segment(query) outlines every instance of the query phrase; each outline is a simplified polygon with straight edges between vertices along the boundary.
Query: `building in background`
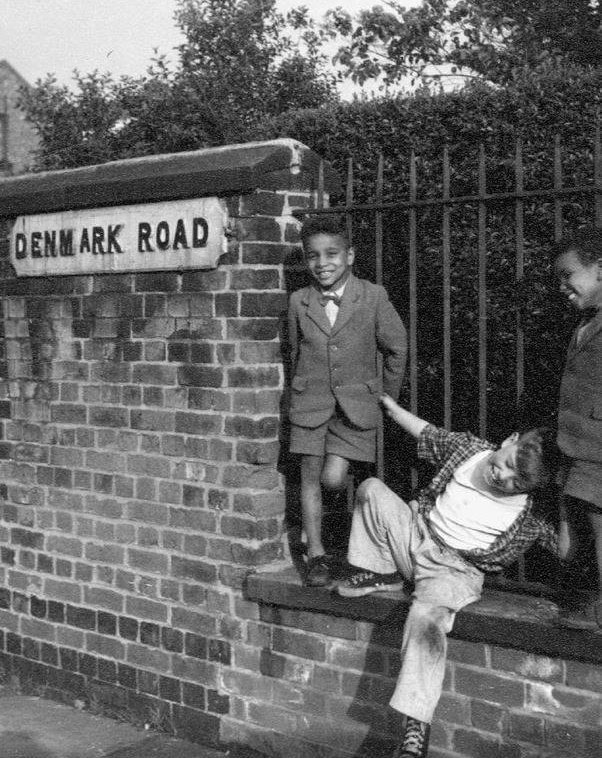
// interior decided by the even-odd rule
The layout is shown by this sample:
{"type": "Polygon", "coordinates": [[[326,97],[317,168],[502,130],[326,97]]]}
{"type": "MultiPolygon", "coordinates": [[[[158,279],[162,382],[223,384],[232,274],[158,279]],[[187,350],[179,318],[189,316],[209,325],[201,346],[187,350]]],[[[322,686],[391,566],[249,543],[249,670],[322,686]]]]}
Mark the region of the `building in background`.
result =
{"type": "Polygon", "coordinates": [[[33,162],[33,154],[38,145],[38,137],[32,125],[26,121],[25,114],[17,106],[19,90],[23,85],[28,86],[26,80],[5,60],[0,60],[0,176],[9,176],[27,172],[33,162]]]}

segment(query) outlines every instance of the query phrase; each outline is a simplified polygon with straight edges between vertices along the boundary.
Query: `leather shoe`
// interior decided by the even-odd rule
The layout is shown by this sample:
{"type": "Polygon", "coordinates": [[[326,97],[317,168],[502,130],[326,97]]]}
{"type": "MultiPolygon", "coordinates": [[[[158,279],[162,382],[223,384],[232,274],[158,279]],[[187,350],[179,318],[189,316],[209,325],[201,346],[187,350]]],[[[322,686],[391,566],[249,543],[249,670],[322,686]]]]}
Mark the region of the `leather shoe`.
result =
{"type": "Polygon", "coordinates": [[[306,575],[305,582],[307,586],[321,587],[326,586],[332,581],[331,569],[332,563],[332,557],[326,554],[322,555],[316,556],[307,560],[306,567],[306,575]]]}

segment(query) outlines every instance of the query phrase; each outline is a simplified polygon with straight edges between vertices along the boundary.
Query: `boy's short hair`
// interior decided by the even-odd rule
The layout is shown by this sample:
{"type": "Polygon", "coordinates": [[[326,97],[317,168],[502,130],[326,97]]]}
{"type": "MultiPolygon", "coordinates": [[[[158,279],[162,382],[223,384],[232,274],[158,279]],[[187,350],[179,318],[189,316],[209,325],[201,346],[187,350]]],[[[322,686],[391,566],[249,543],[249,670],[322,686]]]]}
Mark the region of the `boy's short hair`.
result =
{"type": "Polygon", "coordinates": [[[574,233],[563,236],[555,245],[553,251],[555,259],[562,255],[571,251],[575,252],[580,261],[584,265],[588,265],[593,263],[602,257],[602,228],[597,228],[592,226],[588,226],[579,230],[574,233]]]}
{"type": "Polygon", "coordinates": [[[554,481],[560,460],[560,451],[556,443],[556,432],[548,427],[537,427],[521,432],[516,443],[517,447],[516,461],[517,472],[521,478],[527,485],[529,490],[542,488],[554,481]]]}
{"type": "Polygon", "coordinates": [[[309,216],[305,218],[302,224],[300,232],[300,237],[303,247],[305,248],[310,237],[319,234],[331,235],[340,237],[344,240],[347,247],[350,247],[350,241],[344,216],[339,215],[322,214],[315,216],[309,216]]]}

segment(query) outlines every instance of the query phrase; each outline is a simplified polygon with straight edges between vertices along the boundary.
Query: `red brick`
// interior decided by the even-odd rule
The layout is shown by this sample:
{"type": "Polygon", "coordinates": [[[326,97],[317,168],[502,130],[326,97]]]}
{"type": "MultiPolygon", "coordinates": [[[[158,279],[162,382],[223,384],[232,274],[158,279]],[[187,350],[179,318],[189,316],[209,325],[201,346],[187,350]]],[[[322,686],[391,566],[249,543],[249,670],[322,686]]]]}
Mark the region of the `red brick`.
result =
{"type": "Polygon", "coordinates": [[[462,729],[457,729],[454,734],[453,741],[453,749],[457,752],[472,758],[516,758],[520,758],[521,752],[519,745],[502,744],[499,738],[491,737],[475,731],[470,731],[462,729]]]}
{"type": "Polygon", "coordinates": [[[211,434],[220,434],[222,427],[222,416],[206,414],[177,412],[175,420],[175,431],[184,434],[206,435],[211,434]]]}
{"type": "Polygon", "coordinates": [[[242,240],[261,240],[279,242],[282,238],[282,234],[280,226],[274,218],[263,216],[258,216],[247,218],[237,220],[238,237],[242,240]]]}
{"type": "Polygon", "coordinates": [[[89,653],[93,653],[105,657],[120,661],[125,659],[125,645],[120,641],[114,638],[92,632],[87,632],[85,636],[85,648],[89,653]]]}
{"type": "Polygon", "coordinates": [[[198,659],[199,658],[184,657],[177,655],[172,655],[172,671],[173,675],[185,680],[189,680],[197,684],[212,687],[217,687],[218,683],[218,668],[217,664],[198,659]]]}
{"type": "Polygon", "coordinates": [[[244,513],[258,517],[266,517],[283,514],[285,510],[285,493],[280,491],[258,494],[240,493],[236,493],[233,503],[233,511],[240,513],[244,513]]]}
{"type": "Polygon", "coordinates": [[[56,637],[56,628],[55,626],[44,621],[32,618],[22,617],[20,631],[24,637],[44,640],[50,642],[55,641],[56,637]]]}
{"type": "Polygon", "coordinates": [[[168,609],[164,603],[144,599],[135,597],[126,597],[125,612],[129,615],[141,619],[147,619],[166,623],[168,615],[168,609]]]}
{"type": "Polygon", "coordinates": [[[47,598],[77,603],[81,602],[82,588],[77,584],[55,580],[47,577],[44,581],[44,594],[47,598]]]}
{"type": "Polygon", "coordinates": [[[545,727],[545,743],[547,747],[564,751],[568,754],[575,755],[580,755],[585,747],[585,733],[582,726],[565,722],[547,721],[545,727]]]}
{"type": "Polygon", "coordinates": [[[97,544],[90,542],[85,545],[85,557],[91,561],[96,561],[104,563],[117,564],[122,564],[124,556],[124,549],[120,546],[105,544],[97,544]]]}
{"type": "Polygon", "coordinates": [[[525,687],[524,683],[515,679],[484,672],[475,669],[471,669],[458,665],[455,669],[455,688],[456,692],[480,699],[499,703],[513,707],[523,707],[525,700],[525,687]]]}
{"type": "Polygon", "coordinates": [[[267,415],[265,414],[277,415],[280,411],[281,398],[282,394],[280,390],[259,390],[241,391],[235,391],[233,398],[233,411],[237,413],[247,413],[255,415],[267,415]]]}
{"type": "Polygon", "coordinates": [[[139,569],[143,571],[165,575],[168,571],[169,561],[168,556],[162,553],[137,550],[131,548],[127,550],[128,566],[134,569],[139,569]]]}
{"type": "Polygon", "coordinates": [[[491,667],[498,670],[515,672],[524,678],[555,682],[562,682],[564,675],[564,666],[561,660],[530,654],[515,650],[492,647],[491,654],[491,667]]]}
{"type": "Polygon", "coordinates": [[[288,295],[283,292],[269,292],[257,293],[243,292],[241,301],[240,314],[243,317],[264,317],[271,316],[278,317],[287,310],[288,295]]]}
{"type": "Polygon", "coordinates": [[[448,660],[471,665],[485,667],[487,666],[486,655],[486,649],[484,644],[471,642],[452,638],[448,640],[448,660]]]}
{"type": "Polygon", "coordinates": [[[225,536],[230,536],[235,538],[264,540],[276,537],[279,530],[279,525],[276,519],[264,520],[260,521],[244,519],[235,517],[223,516],[220,522],[220,527],[221,533],[225,536]]]}
{"type": "Polygon", "coordinates": [[[273,641],[272,643],[274,651],[322,662],[326,661],[326,647],[325,642],[318,637],[316,637],[279,628],[273,629],[273,641]]]}
{"type": "Polygon", "coordinates": [[[602,666],[598,666],[588,663],[584,663],[577,661],[566,661],[566,684],[571,687],[590,690],[594,692],[602,693],[602,666]]]}
{"type": "Polygon", "coordinates": [[[239,438],[244,437],[253,439],[262,438],[272,438],[277,437],[279,428],[279,422],[277,417],[269,416],[259,419],[252,419],[242,416],[235,416],[226,418],[225,429],[225,435],[239,438]]]}
{"type": "Polygon", "coordinates": [[[94,426],[117,427],[123,427],[128,425],[128,412],[127,408],[102,406],[92,406],[90,409],[90,425],[94,426]]]}
{"type": "Polygon", "coordinates": [[[471,704],[471,722],[473,726],[482,731],[486,731],[495,733],[502,734],[508,715],[507,710],[495,704],[473,700],[471,704]]]}
{"type": "Polygon", "coordinates": [[[49,535],[47,539],[46,550],[50,552],[55,552],[76,557],[82,557],[82,542],[78,539],[71,539],[54,535],[49,535]]]}
{"type": "Polygon", "coordinates": [[[510,713],[509,718],[509,732],[512,737],[520,741],[540,745],[544,745],[544,728],[545,722],[541,717],[533,716],[523,713],[510,713]]]}
{"type": "Polygon", "coordinates": [[[165,652],[149,648],[148,646],[139,645],[134,643],[127,644],[126,659],[127,663],[135,667],[146,669],[150,669],[164,673],[169,673],[170,669],[170,656],[165,652]]]}
{"type": "Polygon", "coordinates": [[[276,243],[244,242],[242,245],[242,263],[249,265],[257,264],[270,265],[278,265],[288,261],[298,248],[294,246],[286,244],[276,243]]]}
{"type": "Polygon", "coordinates": [[[274,489],[279,485],[280,481],[278,472],[274,469],[256,468],[249,466],[226,466],[223,473],[223,482],[224,486],[229,487],[261,490],[270,489],[274,489]]]}
{"type": "Polygon", "coordinates": [[[50,408],[51,415],[51,419],[53,422],[69,424],[85,424],[87,421],[87,409],[85,405],[63,404],[55,404],[50,408]]]}

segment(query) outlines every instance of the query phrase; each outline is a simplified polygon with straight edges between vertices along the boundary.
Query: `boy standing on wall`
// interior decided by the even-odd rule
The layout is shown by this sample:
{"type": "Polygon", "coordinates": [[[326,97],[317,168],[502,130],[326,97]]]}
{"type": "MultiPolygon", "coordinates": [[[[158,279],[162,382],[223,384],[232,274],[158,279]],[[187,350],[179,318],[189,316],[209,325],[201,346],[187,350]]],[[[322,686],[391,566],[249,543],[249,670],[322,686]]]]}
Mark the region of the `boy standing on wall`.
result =
{"type": "Polygon", "coordinates": [[[427,754],[429,727],[443,687],[448,636],[458,610],[480,598],[485,573],[498,571],[513,562],[535,541],[556,554],[558,538],[554,529],[537,510],[530,494],[554,478],[558,455],[553,432],[542,427],[508,437],[498,449],[468,433],[452,433],[427,423],[385,396],[381,399],[388,415],[418,442],[418,455],[438,467],[431,483],[419,492],[415,501],[407,504],[377,478],[366,479],[358,488],[348,551],[352,572],[336,589],[344,597],[360,597],[376,591],[401,589],[405,580],[413,583],[412,601],[404,627],[401,651],[401,668],[390,705],[405,716],[405,726],[394,758],[424,758],[427,754]]]}
{"type": "Polygon", "coordinates": [[[290,413],[291,429],[290,452],[301,455],[301,498],[303,527],[307,542],[306,583],[312,586],[325,586],[331,581],[334,561],[325,551],[322,536],[322,487],[333,490],[344,489],[350,461],[374,462],[376,457],[376,431],[381,413],[379,398],[383,390],[396,399],[401,386],[406,362],[406,330],[383,287],[355,277],[352,273],[354,254],[342,219],[324,214],[306,219],[301,228],[301,239],[306,265],[313,280],[312,284],[293,293],[290,300],[288,322],[292,364],[290,413]],[[377,368],[377,351],[383,355],[383,376],[381,381],[377,368]]]}

